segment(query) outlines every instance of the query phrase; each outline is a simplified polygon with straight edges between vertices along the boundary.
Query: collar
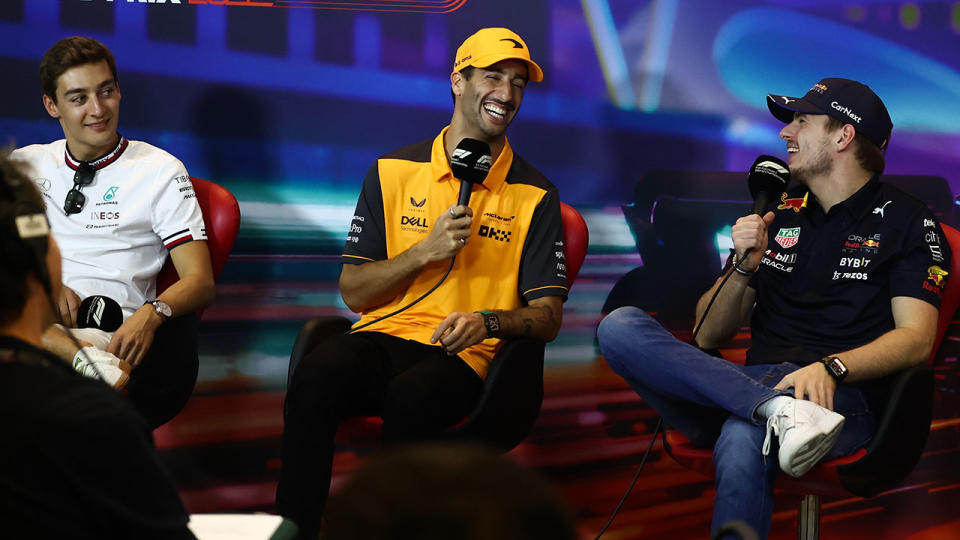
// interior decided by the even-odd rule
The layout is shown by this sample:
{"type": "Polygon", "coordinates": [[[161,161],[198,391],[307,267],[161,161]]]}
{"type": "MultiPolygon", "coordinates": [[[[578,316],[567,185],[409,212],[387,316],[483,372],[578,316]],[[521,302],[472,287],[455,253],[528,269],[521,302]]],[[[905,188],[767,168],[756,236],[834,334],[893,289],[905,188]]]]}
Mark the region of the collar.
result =
{"type": "Polygon", "coordinates": [[[854,218],[860,219],[869,212],[871,212],[876,205],[876,201],[879,195],[881,185],[879,181],[879,176],[875,175],[856,192],[845,200],[840,203],[847,209],[854,218]]]}
{"type": "MultiPolygon", "coordinates": [[[[120,138],[116,146],[109,152],[97,158],[85,162],[92,166],[97,170],[104,168],[117,160],[123,153],[128,146],[128,140],[118,133],[120,138]]],[[[64,157],[66,165],[76,171],[79,166],[83,162],[74,158],[66,144],[64,157]]]]}
{"type": "MultiPolygon", "coordinates": [[[[513,153],[508,140],[505,136],[504,146],[496,161],[491,167],[489,173],[481,186],[490,191],[498,191],[505,181],[513,160],[513,153]]],[[[444,143],[444,138],[450,127],[446,126],[434,140],[431,153],[431,162],[432,178],[439,182],[453,179],[452,171],[445,152],[444,143]]]]}

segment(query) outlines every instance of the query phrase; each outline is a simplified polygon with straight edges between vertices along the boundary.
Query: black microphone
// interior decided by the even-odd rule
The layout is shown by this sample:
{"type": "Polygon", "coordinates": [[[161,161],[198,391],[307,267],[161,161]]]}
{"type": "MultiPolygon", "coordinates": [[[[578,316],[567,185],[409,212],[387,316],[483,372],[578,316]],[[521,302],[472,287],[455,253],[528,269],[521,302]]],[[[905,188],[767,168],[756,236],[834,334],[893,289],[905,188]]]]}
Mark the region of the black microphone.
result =
{"type": "Polygon", "coordinates": [[[749,189],[754,200],[752,212],[758,215],[762,216],[765,209],[771,201],[777,200],[785,190],[790,178],[789,168],[785,162],[773,156],[761,155],[756,160],[751,167],[748,174],[749,189]]]}
{"type": "Polygon", "coordinates": [[[474,184],[478,183],[482,184],[486,177],[492,164],[491,150],[489,144],[475,139],[463,138],[458,144],[451,156],[451,167],[454,177],[461,181],[457,206],[464,206],[468,204],[474,184]]]}
{"type": "Polygon", "coordinates": [[[111,298],[99,295],[95,295],[86,298],[82,301],[77,313],[77,324],[78,328],[97,328],[109,332],[114,332],[119,328],[123,321],[123,313],[119,304],[111,298]]]}

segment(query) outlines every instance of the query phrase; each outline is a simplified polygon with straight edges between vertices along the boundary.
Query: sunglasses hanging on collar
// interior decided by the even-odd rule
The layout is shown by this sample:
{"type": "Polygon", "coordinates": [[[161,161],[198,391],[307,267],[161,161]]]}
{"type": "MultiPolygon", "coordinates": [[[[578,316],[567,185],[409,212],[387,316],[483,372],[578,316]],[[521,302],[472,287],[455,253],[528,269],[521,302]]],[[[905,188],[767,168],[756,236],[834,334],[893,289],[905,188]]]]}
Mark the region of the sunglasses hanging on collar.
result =
{"type": "Polygon", "coordinates": [[[86,197],[81,191],[82,188],[92,183],[96,170],[89,162],[81,162],[77,168],[74,177],[74,183],[73,187],[67,194],[64,204],[64,210],[67,215],[77,214],[82,210],[86,202],[86,197]]]}

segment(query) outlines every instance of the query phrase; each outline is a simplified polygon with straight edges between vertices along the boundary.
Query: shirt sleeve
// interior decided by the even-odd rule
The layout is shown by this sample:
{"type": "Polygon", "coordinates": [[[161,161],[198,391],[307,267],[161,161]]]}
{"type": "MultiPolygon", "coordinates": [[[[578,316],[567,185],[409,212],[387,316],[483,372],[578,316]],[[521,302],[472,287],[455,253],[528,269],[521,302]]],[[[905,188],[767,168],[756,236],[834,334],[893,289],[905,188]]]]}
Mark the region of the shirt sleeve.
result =
{"type": "Polygon", "coordinates": [[[387,253],[383,201],[378,166],[376,162],[366,174],[356,208],[351,223],[341,260],[345,264],[359,264],[387,259],[387,253]]]}
{"type": "Polygon", "coordinates": [[[562,296],[565,300],[568,294],[563,233],[559,196],[555,189],[550,189],[544,196],[534,211],[521,258],[519,282],[521,296],[528,302],[536,298],[548,296],[562,296]]]}
{"type": "Polygon", "coordinates": [[[185,168],[179,160],[173,159],[171,164],[162,168],[158,180],[158,191],[153,210],[153,224],[154,230],[162,240],[168,251],[184,243],[195,240],[206,240],[207,236],[202,214],[193,185],[185,168]]]}
{"type": "Polygon", "coordinates": [[[891,297],[906,296],[921,299],[939,308],[942,296],[951,268],[951,250],[940,225],[928,210],[914,216],[909,224],[902,255],[893,265],[890,278],[891,297]]]}

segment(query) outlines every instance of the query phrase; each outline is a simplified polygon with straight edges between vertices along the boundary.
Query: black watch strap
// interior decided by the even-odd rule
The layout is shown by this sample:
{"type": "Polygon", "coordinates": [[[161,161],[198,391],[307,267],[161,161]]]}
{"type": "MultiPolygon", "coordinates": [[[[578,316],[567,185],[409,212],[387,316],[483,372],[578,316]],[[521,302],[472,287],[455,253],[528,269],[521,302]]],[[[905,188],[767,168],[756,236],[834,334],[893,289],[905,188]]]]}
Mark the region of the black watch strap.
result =
{"type": "Polygon", "coordinates": [[[824,366],[827,371],[838,383],[843,381],[843,379],[848,375],[848,370],[844,363],[837,356],[831,356],[821,359],[824,366]]]}
{"type": "Polygon", "coordinates": [[[500,318],[495,312],[482,310],[484,311],[476,311],[483,317],[484,325],[487,331],[486,338],[490,338],[497,337],[501,330],[500,318]]]}

